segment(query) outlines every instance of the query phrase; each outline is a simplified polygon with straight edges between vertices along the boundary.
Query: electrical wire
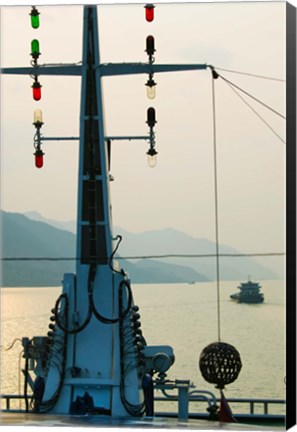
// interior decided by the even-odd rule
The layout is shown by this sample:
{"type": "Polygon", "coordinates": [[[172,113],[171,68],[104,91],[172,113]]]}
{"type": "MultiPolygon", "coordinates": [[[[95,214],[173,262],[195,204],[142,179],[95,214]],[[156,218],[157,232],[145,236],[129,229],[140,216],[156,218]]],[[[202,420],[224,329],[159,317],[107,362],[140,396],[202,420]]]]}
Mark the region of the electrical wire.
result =
{"type": "MultiPolygon", "coordinates": [[[[131,318],[133,311],[133,307],[129,309],[129,314],[124,316],[123,311],[124,311],[123,298],[123,291],[120,289],[118,293],[119,297],[118,304],[119,302],[119,309],[122,313],[120,314],[121,318],[119,322],[119,331],[120,353],[120,397],[123,404],[126,410],[130,415],[135,416],[140,416],[144,414],[146,406],[145,400],[139,403],[133,404],[127,400],[125,392],[125,380],[127,373],[133,369],[133,362],[134,364],[134,368],[137,368],[136,360],[135,356],[127,365],[125,361],[127,357],[126,344],[125,328],[129,327],[131,324],[131,318]]],[[[133,303],[133,297],[132,300],[133,303]]]]}
{"type": "MultiPolygon", "coordinates": [[[[213,253],[212,253],[210,254],[168,254],[154,255],[136,256],[118,257],[118,259],[124,259],[122,260],[131,259],[148,259],[152,258],[156,259],[169,258],[204,258],[215,257],[218,255],[213,253]]],[[[287,254],[283,252],[269,252],[267,253],[219,253],[219,257],[247,257],[268,256],[283,256],[287,254]]]]}
{"type": "MultiPolygon", "coordinates": [[[[205,258],[214,257],[217,255],[213,253],[196,254],[188,253],[190,254],[180,253],[166,253],[164,254],[140,255],[122,256],[118,256],[116,260],[125,260],[148,259],[176,258],[205,258]]],[[[2,261],[80,261],[82,258],[62,257],[53,258],[51,257],[29,257],[31,258],[23,257],[7,257],[5,258],[1,258],[2,261]]],[[[284,252],[261,252],[257,253],[219,253],[219,257],[246,257],[269,256],[283,256],[287,254],[284,252]]]]}
{"type": "Polygon", "coordinates": [[[125,273],[123,269],[122,269],[119,271],[115,269],[114,268],[112,264],[113,263],[113,259],[117,251],[122,240],[122,236],[121,235],[117,235],[115,239],[115,240],[119,240],[118,241],[115,248],[110,257],[109,262],[109,266],[112,271],[116,273],[124,275],[125,273]]]}
{"type": "Polygon", "coordinates": [[[13,348],[13,347],[17,341],[21,342],[23,341],[19,338],[15,338],[11,344],[6,348],[2,349],[5,351],[8,351],[13,348]]]}
{"type": "MultiPolygon", "coordinates": [[[[52,365],[57,368],[60,378],[59,384],[56,390],[50,399],[44,401],[36,402],[34,399],[34,393],[31,402],[31,407],[34,412],[42,412],[44,413],[50,411],[54,407],[58,400],[63,387],[64,380],[66,372],[67,343],[67,333],[65,332],[63,337],[64,341],[63,347],[63,352],[59,354],[55,353],[55,348],[51,347],[47,361],[48,363],[48,368],[52,365]]],[[[66,307],[63,312],[66,323],[68,320],[68,310],[66,307]]],[[[60,341],[55,339],[54,345],[57,341],[60,346],[60,341]]]]}
{"type": "Polygon", "coordinates": [[[114,324],[125,318],[125,317],[131,309],[133,299],[132,295],[132,291],[130,285],[128,281],[124,279],[120,283],[119,287],[119,291],[122,291],[123,287],[124,286],[125,286],[128,292],[128,299],[126,309],[122,310],[117,318],[108,318],[101,315],[95,308],[93,296],[90,297],[91,304],[91,308],[94,315],[98,320],[106,324],[114,324]]]}
{"type": "Polygon", "coordinates": [[[88,312],[85,320],[81,326],[70,329],[68,328],[61,322],[59,310],[60,304],[63,299],[65,300],[65,309],[66,313],[68,313],[69,303],[68,298],[65,294],[61,294],[63,295],[60,295],[56,302],[55,307],[55,311],[54,313],[57,325],[65,334],[76,334],[80,332],[86,328],[90,321],[92,316],[92,313],[90,307],[88,308],[88,312]]]}

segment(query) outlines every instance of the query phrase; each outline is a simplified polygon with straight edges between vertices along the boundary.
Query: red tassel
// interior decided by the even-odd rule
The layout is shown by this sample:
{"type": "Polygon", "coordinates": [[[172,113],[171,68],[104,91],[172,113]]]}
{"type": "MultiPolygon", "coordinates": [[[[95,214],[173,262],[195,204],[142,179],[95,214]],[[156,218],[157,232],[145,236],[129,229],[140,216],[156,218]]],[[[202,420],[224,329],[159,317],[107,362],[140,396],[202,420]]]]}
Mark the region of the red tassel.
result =
{"type": "Polygon", "coordinates": [[[221,396],[220,407],[219,414],[219,418],[220,422],[237,422],[237,421],[233,416],[232,412],[228,403],[226,399],[222,390],[220,390],[221,396]]]}

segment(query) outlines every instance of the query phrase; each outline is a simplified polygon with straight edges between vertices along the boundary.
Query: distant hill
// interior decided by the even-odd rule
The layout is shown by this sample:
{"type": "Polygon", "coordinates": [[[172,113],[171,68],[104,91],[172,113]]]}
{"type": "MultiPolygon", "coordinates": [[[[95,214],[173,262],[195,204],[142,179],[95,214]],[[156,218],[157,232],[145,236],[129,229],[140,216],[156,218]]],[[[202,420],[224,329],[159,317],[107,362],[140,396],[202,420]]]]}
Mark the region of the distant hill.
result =
{"type": "Polygon", "coordinates": [[[76,221],[61,221],[50,219],[44,217],[39,213],[35,211],[32,211],[24,213],[25,216],[30,219],[35,221],[44,222],[57,228],[69,231],[75,234],[77,229],[76,225],[76,221]]]}
{"type": "MultiPolygon", "coordinates": [[[[143,256],[172,254],[215,254],[215,244],[207,239],[203,238],[195,238],[183,232],[170,228],[140,233],[131,233],[119,227],[115,227],[114,234],[120,234],[124,237],[120,247],[120,252],[122,256],[143,256]]],[[[251,258],[243,257],[239,258],[229,257],[220,257],[220,277],[224,280],[238,280],[245,279],[250,275],[255,278],[260,279],[277,279],[283,277],[284,269],[284,265],[283,261],[266,258],[251,258]]],[[[170,258],[158,259],[158,262],[167,263],[175,265],[187,266],[198,272],[203,274],[208,279],[213,281],[216,277],[216,266],[214,258],[176,258],[168,257],[170,258]]],[[[76,221],[57,221],[45,218],[40,214],[36,212],[28,212],[25,215],[32,219],[41,221],[72,232],[76,233],[76,221]]],[[[220,244],[220,253],[236,254],[239,251],[231,247],[220,244]]],[[[138,262],[137,271],[135,267],[133,274],[137,274],[141,266],[141,271],[146,270],[138,262]]]]}
{"type": "MultiPolygon", "coordinates": [[[[210,280],[216,280],[216,261],[214,257],[186,257],[188,255],[215,254],[216,250],[215,243],[203,238],[195,238],[185,233],[171,228],[140,233],[131,233],[117,226],[114,234],[120,234],[123,238],[119,248],[119,254],[122,256],[147,256],[154,257],[154,255],[186,255],[183,257],[170,257],[158,259],[158,263],[163,263],[183,265],[191,268],[204,275],[210,280]]],[[[252,278],[259,280],[272,279],[278,279],[280,276],[268,267],[262,265],[254,259],[249,257],[220,257],[220,278],[223,280],[245,280],[250,274],[252,278]]],[[[219,250],[221,254],[238,254],[239,251],[229,246],[220,244],[219,250]]]]}
{"type": "MultiPolygon", "coordinates": [[[[71,232],[57,228],[48,223],[33,220],[21,214],[15,213],[1,212],[1,218],[2,258],[37,258],[36,260],[22,260],[2,261],[2,286],[56,286],[61,284],[64,273],[75,272],[75,261],[43,260],[38,261],[38,258],[64,258],[75,257],[76,245],[76,236],[71,232]]],[[[120,264],[129,274],[133,283],[172,283],[196,281],[205,281],[208,279],[194,270],[185,266],[142,260],[134,264],[126,260],[120,264]]]]}
{"type": "MultiPolygon", "coordinates": [[[[186,257],[186,255],[215,254],[215,244],[207,239],[193,237],[185,233],[170,228],[140,233],[131,233],[117,226],[113,233],[122,235],[123,239],[118,250],[120,266],[129,273],[133,283],[162,283],[199,282],[216,279],[216,262],[214,257],[186,257]],[[156,255],[171,255],[163,258],[157,258],[156,255]],[[139,257],[136,259],[122,259],[126,257],[139,257]]],[[[76,222],[70,221],[65,223],[45,218],[37,212],[30,212],[25,215],[14,213],[1,212],[2,218],[2,257],[48,257],[52,258],[75,257],[76,249],[76,236],[72,231],[76,229],[76,222]]],[[[4,261],[2,267],[2,285],[7,286],[41,286],[60,285],[64,272],[75,272],[75,261],[4,261]]],[[[279,278],[278,274],[266,266],[262,265],[253,258],[245,257],[236,258],[232,257],[220,257],[220,280],[245,280],[249,275],[256,280],[275,279],[279,278]]],[[[220,253],[236,254],[238,251],[226,245],[220,245],[220,253]]]]}
{"type": "Polygon", "coordinates": [[[170,264],[149,259],[143,259],[134,264],[127,260],[120,260],[120,264],[123,269],[128,272],[133,282],[140,283],[182,283],[186,282],[189,283],[194,281],[197,282],[204,282],[208,281],[207,277],[188,267],[180,265],[170,264]]]}
{"type": "MultiPolygon", "coordinates": [[[[5,258],[35,258],[46,257],[50,258],[69,257],[75,257],[75,246],[76,240],[74,235],[67,231],[57,229],[50,225],[42,222],[36,222],[30,220],[22,214],[1,212],[1,242],[2,250],[1,255],[5,258]]],[[[73,272],[75,267],[74,262],[70,261],[3,261],[1,276],[3,286],[51,286],[60,285],[65,272],[73,272]]]]}

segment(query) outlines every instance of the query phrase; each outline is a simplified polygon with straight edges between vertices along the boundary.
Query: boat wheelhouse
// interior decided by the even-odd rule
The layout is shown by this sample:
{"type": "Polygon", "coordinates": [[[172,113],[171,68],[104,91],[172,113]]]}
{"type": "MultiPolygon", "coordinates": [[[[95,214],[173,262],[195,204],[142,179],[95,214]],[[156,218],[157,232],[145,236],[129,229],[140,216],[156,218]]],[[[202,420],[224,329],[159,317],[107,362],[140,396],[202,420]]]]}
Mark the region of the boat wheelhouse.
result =
{"type": "Polygon", "coordinates": [[[237,287],[240,291],[239,293],[235,293],[231,295],[230,296],[231,299],[239,303],[263,303],[264,301],[264,297],[263,293],[260,292],[261,286],[260,284],[256,282],[252,282],[249,277],[249,279],[247,282],[243,282],[237,287]]]}

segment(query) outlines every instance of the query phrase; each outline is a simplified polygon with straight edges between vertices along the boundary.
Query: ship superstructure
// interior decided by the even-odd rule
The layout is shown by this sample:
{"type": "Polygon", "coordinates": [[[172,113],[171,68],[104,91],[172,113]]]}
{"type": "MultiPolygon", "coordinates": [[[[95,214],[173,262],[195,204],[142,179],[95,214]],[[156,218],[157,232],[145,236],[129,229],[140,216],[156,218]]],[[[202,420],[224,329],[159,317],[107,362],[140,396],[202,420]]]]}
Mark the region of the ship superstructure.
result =
{"type": "Polygon", "coordinates": [[[258,282],[252,282],[249,277],[249,279],[247,282],[243,282],[238,286],[239,292],[240,293],[235,293],[231,295],[230,296],[231,299],[239,303],[263,303],[264,301],[264,297],[263,293],[260,292],[261,286],[258,282]]]}

